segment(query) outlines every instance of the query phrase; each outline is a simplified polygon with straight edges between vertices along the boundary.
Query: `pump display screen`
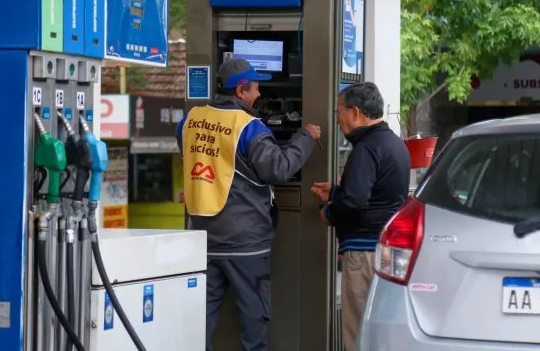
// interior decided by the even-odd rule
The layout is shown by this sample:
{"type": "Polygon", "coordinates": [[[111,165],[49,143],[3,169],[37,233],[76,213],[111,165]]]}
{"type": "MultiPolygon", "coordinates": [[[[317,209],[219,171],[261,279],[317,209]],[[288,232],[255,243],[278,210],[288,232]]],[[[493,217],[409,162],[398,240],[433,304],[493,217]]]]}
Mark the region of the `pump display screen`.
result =
{"type": "Polygon", "coordinates": [[[275,72],[282,72],[283,68],[283,41],[250,40],[245,40],[235,39],[233,42],[233,54],[234,58],[243,59],[247,60],[253,67],[256,70],[275,72]]]}
{"type": "Polygon", "coordinates": [[[142,8],[138,7],[136,7],[132,6],[130,10],[131,15],[138,16],[142,17],[144,12],[142,8]]]}

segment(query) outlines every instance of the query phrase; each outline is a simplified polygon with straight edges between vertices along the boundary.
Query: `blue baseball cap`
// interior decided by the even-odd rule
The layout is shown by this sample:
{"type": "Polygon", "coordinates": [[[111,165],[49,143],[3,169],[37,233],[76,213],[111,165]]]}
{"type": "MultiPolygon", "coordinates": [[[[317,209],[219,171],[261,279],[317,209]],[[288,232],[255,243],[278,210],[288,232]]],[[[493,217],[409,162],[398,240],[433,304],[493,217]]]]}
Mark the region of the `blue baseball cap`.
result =
{"type": "Polygon", "coordinates": [[[237,86],[250,82],[257,81],[268,81],[273,77],[269,74],[263,74],[259,73],[251,66],[249,62],[243,59],[232,59],[223,63],[220,67],[217,73],[217,87],[225,89],[236,89],[237,86]]]}

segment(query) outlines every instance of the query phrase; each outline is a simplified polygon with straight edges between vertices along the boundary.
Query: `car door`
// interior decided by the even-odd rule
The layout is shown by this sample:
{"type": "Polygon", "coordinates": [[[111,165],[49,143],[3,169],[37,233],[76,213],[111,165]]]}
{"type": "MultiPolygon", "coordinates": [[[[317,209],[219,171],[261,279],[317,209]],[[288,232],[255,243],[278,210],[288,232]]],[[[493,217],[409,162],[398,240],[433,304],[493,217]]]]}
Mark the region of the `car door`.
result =
{"type": "Polygon", "coordinates": [[[534,216],[540,216],[540,135],[506,135],[487,135],[464,137],[454,140],[420,188],[416,197],[425,204],[424,239],[408,287],[416,318],[423,331],[431,336],[474,340],[540,343],[538,328],[540,324],[540,232],[536,232],[519,239],[514,233],[515,224],[534,216]]]}

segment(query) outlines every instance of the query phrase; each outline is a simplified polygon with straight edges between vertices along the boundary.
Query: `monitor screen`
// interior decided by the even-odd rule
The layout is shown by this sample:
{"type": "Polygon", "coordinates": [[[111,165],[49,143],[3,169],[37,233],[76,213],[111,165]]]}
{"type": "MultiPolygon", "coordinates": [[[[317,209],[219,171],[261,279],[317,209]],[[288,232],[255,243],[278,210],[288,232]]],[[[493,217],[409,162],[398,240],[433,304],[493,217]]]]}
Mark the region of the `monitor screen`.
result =
{"type": "Polygon", "coordinates": [[[252,65],[255,70],[274,72],[282,72],[283,68],[283,41],[250,40],[245,40],[235,39],[233,42],[233,54],[234,58],[247,60],[252,65]]]}

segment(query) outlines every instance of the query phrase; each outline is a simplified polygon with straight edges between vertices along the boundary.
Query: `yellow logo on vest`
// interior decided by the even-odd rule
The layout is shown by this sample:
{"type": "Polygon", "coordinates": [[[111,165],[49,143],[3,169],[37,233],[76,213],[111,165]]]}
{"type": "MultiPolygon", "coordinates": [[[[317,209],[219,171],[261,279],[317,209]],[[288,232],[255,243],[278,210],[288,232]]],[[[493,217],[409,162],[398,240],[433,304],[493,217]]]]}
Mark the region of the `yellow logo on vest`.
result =
{"type": "Polygon", "coordinates": [[[242,132],[246,125],[253,120],[252,116],[241,110],[221,110],[207,106],[205,107],[195,107],[190,111],[183,129],[184,171],[184,191],[186,207],[189,214],[199,216],[214,216],[222,210],[226,203],[235,173],[236,149],[242,132]]]}

